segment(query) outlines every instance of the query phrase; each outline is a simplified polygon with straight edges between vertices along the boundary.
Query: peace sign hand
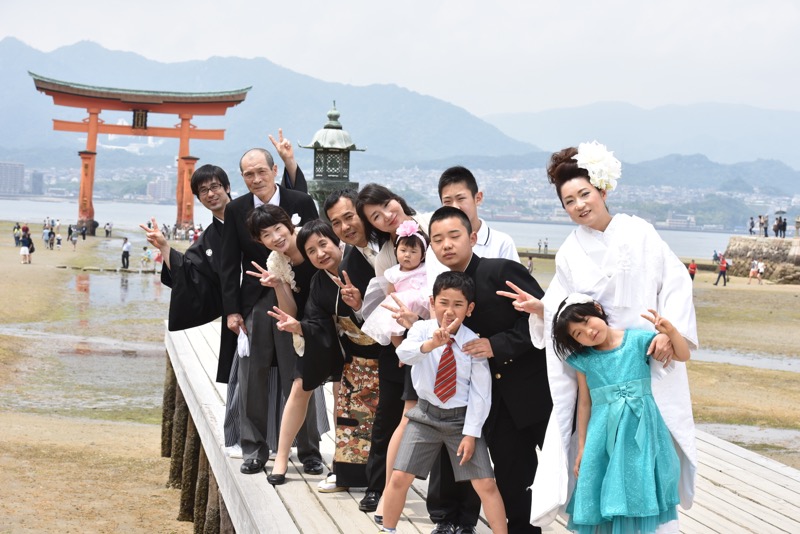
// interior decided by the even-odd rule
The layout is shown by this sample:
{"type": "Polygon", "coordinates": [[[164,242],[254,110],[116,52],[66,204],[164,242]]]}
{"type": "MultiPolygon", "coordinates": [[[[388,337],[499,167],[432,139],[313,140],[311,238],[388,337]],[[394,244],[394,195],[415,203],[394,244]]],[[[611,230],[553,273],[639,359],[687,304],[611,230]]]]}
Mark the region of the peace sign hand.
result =
{"type": "Polygon", "coordinates": [[[282,282],[277,276],[271,273],[266,269],[262,267],[256,262],[252,261],[251,263],[259,272],[250,271],[246,271],[246,274],[259,279],[261,286],[268,287],[274,288],[282,282]]]}
{"type": "Polygon", "coordinates": [[[359,289],[354,286],[346,272],[347,271],[342,271],[342,275],[344,279],[344,284],[340,278],[336,277],[332,278],[340,289],[342,300],[355,311],[360,311],[362,304],[362,297],[359,289]]]}
{"type": "Polygon", "coordinates": [[[299,321],[282,310],[278,306],[273,306],[273,311],[268,310],[266,313],[277,321],[277,326],[279,330],[288,332],[299,335],[302,335],[302,327],[299,321]]]}
{"type": "Polygon", "coordinates": [[[160,229],[154,216],[150,220],[151,224],[151,228],[141,223],[139,227],[146,232],[146,238],[149,243],[156,248],[161,249],[164,247],[168,247],[168,242],[160,230],[160,229]]]}
{"type": "Polygon", "coordinates": [[[516,310],[538,316],[543,319],[543,313],[544,307],[542,301],[534,297],[510,281],[506,281],[506,285],[510,287],[514,292],[502,291],[496,291],[497,295],[513,299],[513,305],[516,310]]]}
{"type": "Polygon", "coordinates": [[[287,159],[292,160],[294,159],[293,147],[290,141],[283,136],[282,129],[278,128],[278,138],[277,142],[271,134],[268,137],[274,146],[279,156],[285,163],[287,159]]]}
{"type": "Polygon", "coordinates": [[[443,319],[443,324],[433,332],[431,339],[431,350],[444,345],[449,341],[451,337],[458,329],[461,323],[460,319],[456,317],[451,321],[449,321],[448,312],[445,312],[445,316],[443,319]]]}
{"type": "Polygon", "coordinates": [[[381,304],[382,307],[392,312],[392,318],[401,326],[407,329],[411,327],[412,324],[418,320],[419,316],[408,308],[396,295],[395,293],[389,294],[398,306],[394,307],[388,304],[384,303],[381,304]]]}

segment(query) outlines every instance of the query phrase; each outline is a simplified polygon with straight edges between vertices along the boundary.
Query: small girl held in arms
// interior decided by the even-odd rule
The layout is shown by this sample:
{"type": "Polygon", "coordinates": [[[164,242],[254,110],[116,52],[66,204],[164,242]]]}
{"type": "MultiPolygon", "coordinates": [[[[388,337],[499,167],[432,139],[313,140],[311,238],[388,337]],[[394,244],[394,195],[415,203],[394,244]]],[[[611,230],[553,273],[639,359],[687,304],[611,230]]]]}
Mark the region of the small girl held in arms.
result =
{"type": "MultiPolygon", "coordinates": [[[[651,393],[651,377],[647,354],[648,346],[656,333],[643,330],[620,330],[609,327],[607,317],[601,306],[587,295],[572,293],[561,303],[553,321],[553,343],[557,354],[576,370],[579,386],[577,412],[578,451],[574,467],[577,484],[566,511],[571,516],[567,528],[578,533],[632,532],[653,533],[661,525],[677,519],[678,489],[680,466],[670,433],[664,422],[651,393]]],[[[671,323],[653,310],[648,310],[652,316],[641,315],[654,324],[657,331],[668,336],[673,345],[675,361],[687,361],[690,356],[688,344],[671,323]]]]}
{"type": "Polygon", "coordinates": [[[393,344],[397,347],[402,341],[405,330],[392,316],[392,312],[383,305],[394,308],[401,303],[426,321],[430,316],[427,297],[424,293],[427,286],[425,262],[425,253],[427,246],[427,238],[414,220],[406,220],[397,229],[397,240],[395,246],[395,252],[398,263],[385,271],[384,276],[389,283],[386,297],[381,305],[375,308],[362,326],[362,331],[382,345],[393,344]]]}

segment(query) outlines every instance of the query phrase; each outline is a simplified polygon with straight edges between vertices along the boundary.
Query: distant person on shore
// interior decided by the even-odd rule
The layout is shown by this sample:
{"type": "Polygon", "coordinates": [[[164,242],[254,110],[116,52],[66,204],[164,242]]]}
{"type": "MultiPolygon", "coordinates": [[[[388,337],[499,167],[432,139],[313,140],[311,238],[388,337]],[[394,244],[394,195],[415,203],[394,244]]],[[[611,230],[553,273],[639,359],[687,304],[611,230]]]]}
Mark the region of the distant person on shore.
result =
{"type": "Polygon", "coordinates": [[[751,262],[750,264],[750,268],[748,278],[748,285],[750,285],[753,278],[757,278],[758,280],[758,265],[759,261],[754,258],[751,262]]]}
{"type": "Polygon", "coordinates": [[[749,223],[749,235],[754,235],[755,233],[755,222],[753,217],[751,215],[749,223]]]}
{"type": "Polygon", "coordinates": [[[142,269],[148,269],[152,264],[152,253],[147,246],[144,246],[142,256],[140,260],[140,265],[142,269]]]}
{"type": "Polygon", "coordinates": [[[548,249],[549,245],[548,243],[548,239],[547,236],[544,240],[544,253],[547,254],[548,254],[548,249]]]}
{"type": "Polygon", "coordinates": [[[531,258],[529,255],[527,263],[527,268],[528,272],[532,274],[533,268],[532,256],[531,258]]]}
{"type": "Polygon", "coordinates": [[[769,225],[769,217],[768,215],[764,215],[764,224],[763,228],[764,232],[764,237],[766,238],[768,237],[769,225]]]}
{"type": "Polygon", "coordinates": [[[57,234],[56,235],[56,247],[60,252],[62,245],[62,237],[60,233],[59,233],[57,234]]]}
{"type": "Polygon", "coordinates": [[[773,224],[773,233],[775,238],[779,237],[779,234],[782,222],[782,219],[779,215],[775,220],[773,224]]]}
{"type": "Polygon", "coordinates": [[[724,288],[727,284],[727,273],[728,263],[723,255],[719,255],[719,266],[718,277],[713,285],[717,286],[720,279],[722,279],[724,288]]]}
{"type": "MultiPolygon", "coordinates": [[[[132,244],[130,242],[127,237],[123,238],[122,250],[122,254],[121,261],[123,269],[128,269],[129,265],[130,253],[132,248],[132,244]]],[[[75,237],[76,242],[78,237],[75,237]]],[[[74,232],[72,236],[75,236],[74,232]]]]}
{"type": "Polygon", "coordinates": [[[690,276],[690,277],[693,281],[698,268],[696,263],[694,259],[692,259],[688,267],[688,272],[690,276]]]}
{"type": "Polygon", "coordinates": [[[54,249],[55,241],[55,231],[51,228],[49,235],[47,244],[49,249],[52,250],[54,249]]]}
{"type": "Polygon", "coordinates": [[[82,229],[80,231],[82,240],[86,240],[87,228],[84,223],[84,225],[80,228],[82,229]]]}
{"type": "Polygon", "coordinates": [[[78,236],[77,232],[73,232],[71,235],[70,240],[73,246],[73,251],[76,251],[78,236]]]}
{"type": "Polygon", "coordinates": [[[20,246],[20,239],[22,235],[22,231],[19,223],[17,222],[14,227],[13,230],[13,235],[15,244],[15,248],[20,246]]]}
{"type": "Polygon", "coordinates": [[[30,248],[32,244],[32,239],[28,233],[22,233],[20,239],[20,255],[22,264],[31,264],[31,253],[30,248]]]}
{"type": "Polygon", "coordinates": [[[539,239],[538,242],[538,253],[541,253],[542,249],[542,239],[539,239]]]}
{"type": "Polygon", "coordinates": [[[720,259],[720,256],[716,250],[713,251],[712,259],[712,263],[714,264],[718,264],[720,259]]]}
{"type": "Polygon", "coordinates": [[[758,260],[758,265],[757,269],[758,271],[757,276],[759,284],[760,286],[763,282],[763,277],[765,273],[765,261],[764,263],[763,258],[758,260]]]}

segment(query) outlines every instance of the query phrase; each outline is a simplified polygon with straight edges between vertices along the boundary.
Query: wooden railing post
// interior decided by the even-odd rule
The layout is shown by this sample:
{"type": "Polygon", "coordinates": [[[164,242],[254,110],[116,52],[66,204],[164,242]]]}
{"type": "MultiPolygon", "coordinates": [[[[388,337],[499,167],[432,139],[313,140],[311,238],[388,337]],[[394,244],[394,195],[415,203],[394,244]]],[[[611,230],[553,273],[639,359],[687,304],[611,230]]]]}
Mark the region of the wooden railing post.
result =
{"type": "Polygon", "coordinates": [[[175,391],[177,388],[177,380],[168,353],[166,353],[166,367],[162,405],[162,422],[161,445],[161,456],[167,458],[171,456],[173,420],[175,409],[175,391]]]}
{"type": "Polygon", "coordinates": [[[198,464],[201,446],[201,442],[194,422],[190,414],[187,420],[182,472],[180,505],[178,517],[178,521],[193,521],[198,464]]]}
{"type": "Polygon", "coordinates": [[[210,473],[209,463],[203,447],[200,447],[200,455],[198,468],[194,507],[194,534],[203,534],[205,528],[206,514],[206,508],[208,503],[209,483],[209,471],[210,473]]]}
{"type": "Polygon", "coordinates": [[[189,411],[180,387],[177,386],[175,396],[175,409],[173,421],[170,472],[167,487],[181,488],[184,448],[185,450],[186,429],[189,416],[189,411]]]}

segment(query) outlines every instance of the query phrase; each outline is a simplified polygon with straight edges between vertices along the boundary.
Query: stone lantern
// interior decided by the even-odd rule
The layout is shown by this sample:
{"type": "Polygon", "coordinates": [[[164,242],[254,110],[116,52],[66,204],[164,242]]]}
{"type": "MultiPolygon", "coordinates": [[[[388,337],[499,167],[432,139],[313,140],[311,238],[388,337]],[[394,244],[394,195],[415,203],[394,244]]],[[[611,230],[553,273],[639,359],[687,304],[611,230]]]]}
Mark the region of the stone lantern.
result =
{"type": "MultiPolygon", "coordinates": [[[[317,131],[309,145],[300,147],[314,150],[314,179],[308,185],[309,194],[315,199],[321,208],[328,195],[334,191],[347,188],[358,190],[359,184],[349,180],[350,174],[350,151],[365,151],[365,149],[358,149],[347,131],[343,129],[341,124],[338,120],[340,115],[336,109],[334,100],[332,109],[327,113],[328,121],[323,128],[317,131]]],[[[325,215],[320,208],[320,214],[323,219],[328,220],[325,215]]]]}

